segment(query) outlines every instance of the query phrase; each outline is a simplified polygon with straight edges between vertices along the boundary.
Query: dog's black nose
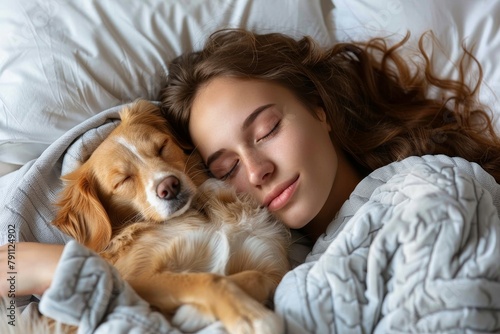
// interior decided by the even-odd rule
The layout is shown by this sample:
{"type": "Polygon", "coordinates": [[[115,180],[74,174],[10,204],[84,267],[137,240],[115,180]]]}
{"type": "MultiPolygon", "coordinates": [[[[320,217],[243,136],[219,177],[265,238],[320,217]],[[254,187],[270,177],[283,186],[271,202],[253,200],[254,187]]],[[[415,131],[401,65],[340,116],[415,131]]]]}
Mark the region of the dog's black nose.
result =
{"type": "Polygon", "coordinates": [[[176,198],[179,193],[180,189],[180,182],[178,178],[174,176],[168,176],[158,184],[156,191],[157,191],[157,196],[163,199],[170,200],[176,198]]]}

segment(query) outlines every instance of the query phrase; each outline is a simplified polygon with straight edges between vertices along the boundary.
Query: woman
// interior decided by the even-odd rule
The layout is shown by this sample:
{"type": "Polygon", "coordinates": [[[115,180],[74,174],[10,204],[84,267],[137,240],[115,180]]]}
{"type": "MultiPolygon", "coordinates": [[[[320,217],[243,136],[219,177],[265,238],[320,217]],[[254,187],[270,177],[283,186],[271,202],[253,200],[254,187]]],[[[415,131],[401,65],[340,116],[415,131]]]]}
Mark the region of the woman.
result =
{"type": "MultiPolygon", "coordinates": [[[[408,40],[409,35],[394,47],[387,47],[383,39],[375,39],[365,44],[339,43],[329,49],[323,49],[308,37],[298,41],[279,34],[258,35],[240,30],[215,32],[201,52],[181,56],[170,65],[168,83],[163,96],[163,111],[185,146],[196,149],[201,153],[210,172],[214,177],[225,179],[239,190],[250,193],[271,210],[276,212],[290,228],[302,230],[315,240],[326,228],[359,181],[375,169],[410,156],[421,156],[427,154],[442,154],[461,157],[479,164],[496,178],[500,179],[500,143],[487,113],[475,99],[480,83],[471,89],[465,84],[463,68],[457,81],[436,78],[422,47],[421,51],[426,62],[424,68],[416,71],[396,52],[408,40]],[[443,98],[431,99],[427,97],[431,88],[441,89],[443,98]]],[[[473,56],[466,52],[463,61],[473,56]]]]}
{"type": "MultiPolygon", "coordinates": [[[[287,274],[276,293],[276,310],[284,316],[288,332],[294,333],[356,330],[366,332],[390,330],[428,332],[465,328],[492,329],[481,310],[500,311],[498,291],[500,277],[496,277],[499,253],[494,236],[500,236],[500,224],[495,204],[500,202],[500,191],[490,174],[498,181],[500,177],[500,145],[487,112],[475,99],[480,84],[468,88],[463,75],[456,81],[436,78],[423,50],[424,65],[418,71],[396,53],[408,38],[390,48],[379,38],[365,44],[341,43],[329,49],[322,49],[309,38],[295,40],[279,34],[258,35],[240,29],[216,32],[201,51],[181,56],[170,65],[168,83],[163,93],[163,109],[179,139],[187,149],[197,149],[201,154],[210,174],[253,196],[281,218],[289,228],[300,230],[317,243],[306,262],[287,274]],[[441,251],[436,261],[428,249],[447,249],[440,233],[456,235],[465,226],[482,226],[487,233],[464,233],[459,249],[454,252],[441,251]],[[477,241],[489,236],[495,240],[483,244],[492,245],[471,251],[475,256],[461,256],[477,241]],[[493,262],[475,266],[466,261],[470,258],[481,258],[486,253],[493,262]],[[443,96],[432,100],[426,96],[434,87],[443,92],[443,96]],[[442,270],[450,283],[443,287],[442,270]],[[487,213],[490,219],[480,218],[487,213]]],[[[80,259],[89,259],[102,265],[100,282],[110,282],[116,294],[100,301],[109,307],[110,317],[100,317],[94,328],[103,328],[117,319],[112,313],[134,308],[135,316],[127,330],[143,326],[161,326],[162,318],[154,316],[96,256],[72,243],[64,251],[59,265],[62,249],[19,244],[17,260],[36,271],[40,261],[31,261],[35,254],[45,253],[44,276],[20,278],[19,287],[23,293],[43,292],[52,282],[55,266],[59,267],[55,277],[60,285],[72,253],[80,259]]],[[[42,300],[42,306],[57,300],[71,309],[72,305],[52,288],[42,300]]],[[[75,284],[85,280],[69,266],[75,284]]]]}

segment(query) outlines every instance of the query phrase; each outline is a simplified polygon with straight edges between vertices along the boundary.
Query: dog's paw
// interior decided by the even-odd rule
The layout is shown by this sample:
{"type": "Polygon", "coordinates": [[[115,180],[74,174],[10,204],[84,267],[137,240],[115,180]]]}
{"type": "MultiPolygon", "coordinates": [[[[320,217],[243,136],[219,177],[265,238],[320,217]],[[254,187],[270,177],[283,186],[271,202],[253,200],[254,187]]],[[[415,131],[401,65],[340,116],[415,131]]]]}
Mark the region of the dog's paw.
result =
{"type": "MultiPolygon", "coordinates": [[[[283,318],[263,305],[254,300],[246,300],[244,307],[237,307],[238,311],[236,317],[223,319],[223,323],[224,323],[228,332],[232,334],[280,334],[285,333],[285,327],[283,318]]],[[[237,309],[233,309],[234,312],[237,309]]]]}
{"type": "Polygon", "coordinates": [[[172,324],[184,332],[191,333],[196,332],[206,327],[216,321],[214,317],[204,312],[200,308],[195,305],[185,304],[178,308],[176,312],[171,320],[172,324]]]}
{"type": "Polygon", "coordinates": [[[252,319],[246,316],[241,318],[237,321],[234,324],[228,331],[233,334],[280,334],[285,333],[285,328],[283,319],[275,313],[269,310],[258,318],[252,319]]]}

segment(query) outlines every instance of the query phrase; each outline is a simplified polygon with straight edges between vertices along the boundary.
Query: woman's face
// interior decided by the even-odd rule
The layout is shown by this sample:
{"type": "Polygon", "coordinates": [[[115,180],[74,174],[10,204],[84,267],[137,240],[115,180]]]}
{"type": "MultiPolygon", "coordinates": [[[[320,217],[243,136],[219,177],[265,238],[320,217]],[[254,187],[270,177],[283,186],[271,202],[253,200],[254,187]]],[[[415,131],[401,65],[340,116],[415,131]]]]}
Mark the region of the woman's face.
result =
{"type": "Polygon", "coordinates": [[[279,216],[289,228],[302,228],[320,213],[331,194],[339,160],[329,135],[330,127],[325,121],[324,111],[320,108],[315,109],[316,117],[286,88],[270,82],[222,77],[213,79],[199,89],[193,103],[189,127],[192,138],[212,174],[236,187],[237,191],[248,193],[279,216]]]}

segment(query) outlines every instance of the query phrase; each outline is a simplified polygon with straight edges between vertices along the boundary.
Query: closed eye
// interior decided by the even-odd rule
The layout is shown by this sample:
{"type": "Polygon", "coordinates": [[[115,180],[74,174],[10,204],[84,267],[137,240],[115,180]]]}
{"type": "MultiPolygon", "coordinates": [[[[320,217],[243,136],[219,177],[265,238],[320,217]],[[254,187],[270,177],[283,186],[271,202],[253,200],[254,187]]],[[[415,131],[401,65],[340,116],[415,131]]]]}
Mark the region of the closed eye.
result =
{"type": "Polygon", "coordinates": [[[239,160],[237,160],[228,172],[221,177],[218,178],[223,181],[224,181],[230,178],[236,171],[239,166],[239,160]]]}
{"type": "Polygon", "coordinates": [[[167,138],[160,146],[158,151],[158,155],[160,156],[163,155],[165,149],[168,145],[169,140],[167,138]]]}
{"type": "Polygon", "coordinates": [[[281,119],[280,121],[277,121],[277,122],[269,132],[265,135],[257,140],[257,142],[259,142],[263,140],[269,139],[270,138],[276,134],[280,128],[281,123],[281,119]]]}
{"type": "Polygon", "coordinates": [[[128,175],[125,175],[117,179],[116,182],[114,184],[113,189],[115,189],[115,190],[133,181],[133,180],[132,176],[128,175]]]}

